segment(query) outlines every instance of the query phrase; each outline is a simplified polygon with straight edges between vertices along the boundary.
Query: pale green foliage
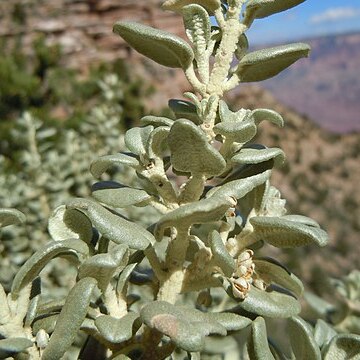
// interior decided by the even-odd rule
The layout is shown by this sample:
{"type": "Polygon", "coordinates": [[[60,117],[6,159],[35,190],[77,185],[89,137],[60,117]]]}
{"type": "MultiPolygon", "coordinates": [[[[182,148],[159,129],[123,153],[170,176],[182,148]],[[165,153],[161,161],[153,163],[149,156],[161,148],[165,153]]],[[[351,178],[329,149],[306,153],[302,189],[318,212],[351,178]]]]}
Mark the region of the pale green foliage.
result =
{"type": "MultiPolygon", "coordinates": [[[[360,345],[359,335],[336,333],[344,329],[342,321],[334,328],[321,319],[313,327],[298,316],[303,288],[301,281],[275,259],[265,256],[270,246],[284,248],[315,244],[323,247],[327,242],[327,235],[314,220],[298,215],[286,215],[285,202],[277,189],[270,185],[271,168],[284,162],[284,154],[281,149],[250,143],[264,119],[282,127],[284,122],[280,115],[269,109],[240,109],[233,112],[222,99],[224,94],[242,82],[262,80],[273,76],[310,52],[306,44],[293,44],[249,53],[245,32],[254,20],[288,9],[303,1],[257,0],[245,2],[238,0],[167,0],[163,8],[182,13],[190,45],[178,37],[140,24],[121,22],[115,23],[114,30],[139,52],[165,66],[182,68],[194,91],[183,94],[191,101],[173,100],[169,103],[176,119],[146,115],[141,121],[142,125],[125,132],[125,152],[109,155],[112,149],[103,149],[103,156],[91,162],[90,173],[103,180],[93,185],[93,200],[84,198],[68,199],[51,214],[49,230],[53,240],[36,252],[17,273],[9,296],[1,292],[3,318],[0,333],[6,340],[0,347],[6,354],[20,352],[27,358],[57,359],[67,354],[79,331],[96,340],[96,347],[109,350],[111,359],[280,359],[345,359],[355,354],[360,345]],[[36,287],[40,271],[55,257],[66,257],[77,273],[74,286],[62,299],[45,302],[36,287]],[[267,324],[270,318],[288,321],[289,346],[285,348],[268,339],[267,324]],[[124,177],[120,182],[110,181],[107,172],[115,167],[127,168],[136,174],[136,180],[124,177]],[[143,210],[147,218],[141,223],[137,222],[132,209],[143,210]],[[215,15],[219,27],[210,28],[209,13],[215,15]]],[[[358,299],[358,278],[353,285],[351,280],[338,288],[343,296],[358,299]]],[[[4,211],[5,225],[21,220],[20,214],[4,211]]],[[[346,300],[348,316],[355,305],[346,300]]],[[[86,351],[89,343],[82,341],[82,350],[86,351]]]]}

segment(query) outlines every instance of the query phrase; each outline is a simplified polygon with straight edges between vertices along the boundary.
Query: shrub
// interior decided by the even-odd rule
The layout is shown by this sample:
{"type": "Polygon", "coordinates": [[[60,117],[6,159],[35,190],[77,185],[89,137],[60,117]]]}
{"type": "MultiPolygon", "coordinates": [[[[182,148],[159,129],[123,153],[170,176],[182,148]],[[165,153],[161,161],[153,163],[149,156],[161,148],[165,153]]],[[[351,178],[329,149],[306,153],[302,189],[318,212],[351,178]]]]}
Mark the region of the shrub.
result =
{"type": "MultiPolygon", "coordinates": [[[[285,203],[278,190],[270,185],[271,169],[284,161],[283,150],[250,143],[262,121],[267,120],[283,127],[283,118],[273,110],[263,109],[231,111],[222,99],[225,92],[244,82],[260,81],[275,75],[309,53],[309,46],[299,43],[249,52],[245,32],[256,19],[266,17],[299,4],[304,0],[284,1],[250,0],[245,4],[240,0],[166,0],[163,5],[164,9],[181,12],[190,44],[172,34],[131,22],[117,22],[113,30],[139,52],[162,65],[183,69],[195,92],[183,94],[191,101],[171,100],[169,104],[177,119],[147,115],[141,119],[142,126],[127,130],[124,139],[128,152],[102,156],[91,163],[90,170],[94,177],[101,178],[111,167],[133,168],[138,178],[138,183],[128,186],[118,182],[100,181],[93,186],[93,198],[75,198],[56,209],[48,223],[53,240],[36,252],[17,273],[8,296],[2,290],[2,318],[0,348],[5,356],[25,352],[31,358],[58,359],[68,352],[80,329],[92,339],[83,343],[80,358],[95,348],[99,358],[104,358],[108,349],[111,359],[212,359],[222,357],[241,359],[280,359],[285,358],[310,359],[346,359],[359,353],[360,339],[358,335],[340,334],[325,321],[318,321],[314,328],[299,316],[303,286],[300,279],[274,259],[267,257],[267,244],[280,248],[295,247],[312,244],[323,246],[327,244],[327,235],[315,221],[303,216],[286,214],[285,203]],[[73,288],[63,299],[44,302],[38,284],[38,275],[47,263],[58,256],[65,256],[75,264],[77,275],[73,288]],[[126,217],[124,210],[133,207],[156,208],[159,216],[146,228],[126,217]],[[272,319],[287,319],[289,339],[287,349],[267,334],[267,323],[272,319]],[[209,15],[214,15],[218,26],[211,27],[209,15]]],[[[4,226],[22,220],[22,215],[15,210],[3,210],[0,218],[4,226]]]]}

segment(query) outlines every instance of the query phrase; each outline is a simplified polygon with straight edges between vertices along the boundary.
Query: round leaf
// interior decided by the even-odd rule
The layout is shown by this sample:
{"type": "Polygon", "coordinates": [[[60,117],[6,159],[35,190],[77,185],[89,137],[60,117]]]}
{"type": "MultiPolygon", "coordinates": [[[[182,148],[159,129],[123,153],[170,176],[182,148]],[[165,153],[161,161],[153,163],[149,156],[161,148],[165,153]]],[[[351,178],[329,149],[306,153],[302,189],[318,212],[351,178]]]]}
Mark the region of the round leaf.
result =
{"type": "Polygon", "coordinates": [[[358,359],[360,352],[360,336],[353,334],[343,334],[335,336],[330,343],[323,352],[323,360],[331,360],[335,359],[337,360],[358,359]]]}
{"type": "Polygon", "coordinates": [[[281,164],[284,162],[285,156],[284,152],[279,148],[268,148],[262,149],[248,148],[244,148],[234,155],[231,160],[233,163],[246,164],[255,164],[271,160],[275,160],[275,164],[281,164]]]}
{"type": "Polygon", "coordinates": [[[131,46],[140,53],[162,65],[174,68],[180,68],[187,69],[191,64],[194,58],[193,52],[190,46],[182,39],[170,33],[141,24],[134,22],[119,21],[114,26],[113,31],[119,35],[131,46]]]}
{"type": "Polygon", "coordinates": [[[209,144],[206,136],[203,131],[190,121],[185,119],[180,119],[175,122],[170,131],[168,138],[168,142],[171,153],[171,160],[172,164],[177,171],[190,172],[193,174],[204,174],[210,177],[216,175],[220,174],[224,171],[226,164],[225,160],[218,151],[209,144]]]}
{"type": "Polygon", "coordinates": [[[293,44],[285,45],[259,50],[249,53],[243,57],[239,64],[236,72],[242,82],[250,82],[266,80],[276,75],[288,67],[301,58],[309,56],[310,46],[303,43],[295,43],[293,44]]]}
{"type": "Polygon", "coordinates": [[[260,124],[262,121],[267,120],[280,127],[284,127],[284,121],[281,115],[276,112],[276,111],[268,109],[256,109],[251,112],[251,116],[254,120],[256,125],[260,124]]]}
{"type": "Polygon", "coordinates": [[[171,127],[174,121],[175,120],[170,119],[166,117],[162,117],[150,115],[146,116],[145,116],[139,121],[144,125],[151,125],[155,127],[162,126],[166,126],[171,127]]]}
{"type": "Polygon", "coordinates": [[[240,143],[244,143],[249,141],[256,135],[257,129],[256,124],[251,120],[247,120],[242,122],[236,121],[237,122],[230,121],[222,122],[214,126],[214,131],[216,134],[220,134],[233,141],[240,143]]]}
{"type": "Polygon", "coordinates": [[[148,126],[144,127],[135,127],[127,131],[125,135],[125,144],[129,150],[133,153],[137,155],[142,155],[146,153],[145,147],[151,132],[154,130],[153,126],[148,126]]]}

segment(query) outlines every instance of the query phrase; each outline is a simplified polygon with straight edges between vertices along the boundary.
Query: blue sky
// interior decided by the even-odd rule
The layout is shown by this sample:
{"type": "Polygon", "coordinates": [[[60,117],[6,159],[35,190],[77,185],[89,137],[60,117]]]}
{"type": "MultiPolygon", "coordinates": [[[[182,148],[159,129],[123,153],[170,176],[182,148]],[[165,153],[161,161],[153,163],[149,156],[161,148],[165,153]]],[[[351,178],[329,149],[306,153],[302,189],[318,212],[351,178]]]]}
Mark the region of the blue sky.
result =
{"type": "Polygon", "coordinates": [[[247,33],[250,44],[258,44],[284,42],[284,41],[316,36],[320,35],[347,32],[356,30],[360,31],[360,0],[308,0],[298,6],[281,13],[273,15],[267,18],[255,20],[251,28],[247,33]]]}

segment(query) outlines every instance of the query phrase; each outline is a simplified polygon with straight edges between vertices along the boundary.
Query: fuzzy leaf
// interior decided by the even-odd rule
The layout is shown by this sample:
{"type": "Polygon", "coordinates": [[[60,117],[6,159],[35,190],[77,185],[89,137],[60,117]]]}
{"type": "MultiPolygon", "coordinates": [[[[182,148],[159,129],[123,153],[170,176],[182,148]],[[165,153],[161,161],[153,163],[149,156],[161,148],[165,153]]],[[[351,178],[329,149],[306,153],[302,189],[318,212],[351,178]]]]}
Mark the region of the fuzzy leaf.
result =
{"type": "Polygon", "coordinates": [[[129,258],[128,249],[127,245],[120,244],[112,248],[110,253],[104,254],[99,254],[95,255],[83,262],[79,268],[78,273],[78,279],[89,277],[96,279],[98,284],[99,289],[104,293],[114,274],[118,270],[125,267],[129,258]]]}
{"type": "Polygon", "coordinates": [[[146,152],[151,159],[155,158],[156,157],[162,158],[163,154],[166,149],[167,144],[166,141],[170,131],[169,127],[161,126],[153,130],[150,135],[147,142],[146,147],[146,152]]]}
{"type": "Polygon", "coordinates": [[[67,204],[67,208],[80,210],[85,212],[92,222],[94,226],[103,236],[116,243],[128,245],[131,249],[143,250],[151,243],[155,241],[152,234],[139,225],[131,222],[119,216],[114,214],[94,201],[86,199],[79,198],[69,201],[67,204]]]}
{"type": "Polygon", "coordinates": [[[92,194],[93,197],[100,202],[112,207],[119,208],[123,208],[134,205],[137,206],[145,206],[153,198],[147,192],[141,189],[137,189],[125,186],[115,182],[99,182],[101,183],[94,184],[92,194]]]}
{"type": "Polygon", "coordinates": [[[13,338],[1,339],[0,342],[0,358],[3,359],[11,357],[18,353],[22,352],[28,348],[33,346],[33,345],[32,341],[26,338],[19,337],[15,337],[13,338]]]}
{"type": "Polygon", "coordinates": [[[235,314],[231,313],[221,312],[223,313],[217,312],[208,312],[207,314],[206,312],[206,317],[210,319],[219,323],[226,328],[227,331],[236,331],[241,330],[245,328],[251,324],[251,320],[249,318],[235,314]]]}
{"type": "Polygon", "coordinates": [[[321,360],[321,355],[320,350],[314,338],[311,326],[302,319],[296,316],[289,319],[289,325],[290,341],[292,349],[296,359],[306,359],[321,360]]]}
{"type": "Polygon", "coordinates": [[[270,350],[268,343],[266,326],[265,321],[262,317],[257,317],[252,323],[251,332],[251,336],[248,342],[248,350],[251,360],[275,360],[270,350]]]}
{"type": "Polygon", "coordinates": [[[171,160],[172,164],[177,171],[190,172],[193,174],[204,174],[210,177],[222,173],[226,166],[226,162],[219,152],[208,143],[208,140],[204,132],[190,121],[185,119],[180,119],[175,122],[170,131],[168,138],[168,142],[171,153],[171,160]]]}
{"type": "Polygon", "coordinates": [[[133,264],[131,264],[127,265],[121,273],[118,279],[116,287],[116,291],[119,297],[124,291],[125,293],[126,289],[127,283],[132,272],[136,266],[137,264],[135,263],[133,264]]]}
{"type": "Polygon", "coordinates": [[[250,219],[250,221],[254,228],[254,235],[259,240],[264,240],[274,246],[281,248],[285,248],[301,246],[312,244],[316,244],[319,246],[325,246],[328,241],[328,236],[325,231],[317,227],[305,225],[302,223],[289,220],[277,217],[254,217],[250,219]]]}
{"type": "Polygon", "coordinates": [[[354,359],[354,360],[358,359],[360,352],[360,336],[353,334],[342,334],[334,337],[329,344],[323,351],[323,360],[341,360],[354,359]]]}
{"type": "Polygon", "coordinates": [[[249,53],[243,57],[238,66],[237,73],[242,83],[243,82],[250,82],[266,80],[276,75],[288,67],[301,58],[309,56],[310,46],[303,43],[292,43],[294,44],[283,45],[271,48],[259,50],[249,53]]]}
{"type": "Polygon", "coordinates": [[[315,326],[314,333],[314,337],[316,342],[320,348],[321,348],[327,345],[331,340],[333,338],[337,335],[337,332],[329,325],[323,320],[322,319],[318,319],[315,326]]]}
{"type": "Polygon", "coordinates": [[[164,301],[155,301],[145,305],[141,310],[140,315],[143,322],[151,328],[155,329],[168,336],[179,347],[184,350],[193,352],[200,351],[204,345],[205,335],[215,334],[225,336],[227,333],[226,329],[218,322],[208,317],[206,313],[186,307],[182,307],[173,305],[164,301]]]}
{"type": "Polygon", "coordinates": [[[128,340],[132,338],[132,337],[140,327],[141,323],[139,320],[139,315],[134,312],[128,312],[124,317],[120,318],[115,318],[109,315],[101,315],[95,319],[95,325],[98,330],[104,339],[114,344],[120,343],[128,340]]]}
{"type": "Polygon", "coordinates": [[[244,148],[234,155],[231,160],[233,163],[244,164],[255,164],[263,162],[270,160],[274,160],[275,164],[279,164],[279,165],[283,163],[285,159],[285,155],[283,151],[279,148],[268,148],[262,149],[248,148],[244,148]]]}
{"type": "Polygon", "coordinates": [[[251,112],[251,116],[254,120],[256,125],[260,124],[262,121],[267,120],[280,127],[284,127],[284,121],[281,115],[276,112],[276,111],[268,109],[264,109],[260,108],[261,109],[256,109],[251,112]]]}
{"type": "Polygon", "coordinates": [[[222,276],[217,276],[228,295],[236,300],[238,304],[234,311],[238,308],[261,316],[273,318],[287,318],[298,314],[301,310],[300,303],[294,297],[275,291],[268,291],[260,290],[253,286],[251,288],[245,300],[239,301],[239,299],[234,298],[232,291],[232,286],[229,280],[222,276]]]}
{"type": "Polygon", "coordinates": [[[220,0],[168,0],[163,3],[162,7],[164,10],[181,11],[182,8],[187,5],[192,4],[197,4],[202,6],[211,12],[215,11],[215,10],[221,6],[221,4],[220,0]]]}
{"type": "Polygon", "coordinates": [[[297,297],[301,296],[304,290],[303,284],[300,279],[293,274],[289,272],[283,267],[276,264],[275,262],[267,261],[264,259],[254,259],[255,266],[255,270],[258,275],[267,283],[274,283],[289,290],[294,293],[297,297]]]}
{"type": "Polygon", "coordinates": [[[243,56],[247,53],[249,47],[249,43],[247,38],[245,34],[243,33],[242,33],[239,38],[239,39],[235,53],[236,58],[239,60],[241,60],[243,56]]]}
{"type": "Polygon", "coordinates": [[[144,127],[135,127],[127,131],[125,135],[125,144],[129,150],[133,153],[137,155],[142,155],[146,153],[145,147],[151,132],[154,130],[153,126],[148,126],[144,127]]]}
{"type": "Polygon", "coordinates": [[[8,305],[7,298],[7,296],[4,289],[2,285],[0,283],[0,326],[5,324],[11,320],[11,311],[8,305]]]}
{"type": "Polygon", "coordinates": [[[182,12],[187,36],[192,43],[194,47],[195,54],[201,55],[206,51],[211,35],[211,26],[209,16],[206,10],[201,6],[196,4],[192,4],[186,6],[182,8],[182,12]]]}
{"type": "Polygon", "coordinates": [[[196,124],[201,124],[201,120],[198,115],[196,106],[192,103],[188,101],[184,100],[175,99],[171,99],[170,101],[169,99],[168,105],[175,115],[177,119],[184,118],[188,119],[195,123],[196,124]]]}
{"type": "Polygon", "coordinates": [[[86,257],[89,252],[88,246],[83,242],[77,239],[69,239],[71,240],[55,241],[48,243],[42,248],[33,254],[20,269],[16,275],[13,282],[11,291],[12,297],[17,297],[21,289],[22,289],[36,278],[48,262],[55,257],[72,255],[79,261],[86,257]]]}
{"type": "Polygon", "coordinates": [[[99,178],[103,173],[113,166],[126,165],[132,167],[137,167],[139,164],[138,160],[134,157],[122,153],[118,153],[118,154],[103,156],[93,161],[90,166],[90,171],[95,178],[99,178]]]}
{"type": "Polygon", "coordinates": [[[200,224],[218,220],[223,217],[228,208],[235,205],[234,200],[231,198],[226,196],[222,198],[214,197],[207,199],[203,199],[196,202],[184,205],[162,216],[157,225],[155,231],[155,236],[157,240],[161,240],[165,229],[173,226],[176,227],[180,226],[182,227],[189,226],[193,224],[200,224]]]}
{"type": "Polygon", "coordinates": [[[114,25],[113,30],[116,34],[120,35],[128,44],[140,53],[160,64],[169,67],[187,69],[191,64],[194,58],[193,50],[191,48],[183,39],[170,33],[141,24],[134,22],[119,21],[114,25]]]}
{"type": "Polygon", "coordinates": [[[248,142],[255,136],[257,132],[257,128],[255,124],[252,120],[248,120],[240,122],[236,121],[237,122],[230,121],[222,122],[214,126],[214,131],[216,134],[220,134],[231,140],[235,142],[242,143],[248,142]]]}
{"type": "Polygon", "coordinates": [[[47,346],[44,351],[42,357],[43,360],[47,360],[60,359],[69,348],[75,339],[83,321],[85,318],[92,295],[92,293],[96,286],[96,280],[92,278],[83,278],[77,282],[68,295],[65,303],[57,320],[55,328],[47,346]]]}
{"type": "Polygon", "coordinates": [[[75,239],[77,238],[89,243],[91,242],[93,234],[92,225],[89,219],[81,212],[77,210],[67,210],[65,206],[61,205],[55,209],[49,219],[48,230],[52,238],[56,241],[61,241],[69,239],[75,239]]]}
{"type": "Polygon", "coordinates": [[[162,126],[166,126],[171,127],[174,121],[175,120],[170,119],[166,117],[163,117],[151,115],[147,115],[140,119],[141,124],[145,125],[151,125],[155,127],[162,126]]]}
{"type": "Polygon", "coordinates": [[[223,270],[225,276],[229,277],[233,274],[235,266],[235,262],[228,252],[221,238],[219,233],[216,231],[212,231],[210,235],[210,241],[209,241],[211,249],[213,255],[217,265],[223,270]]]}
{"type": "Polygon", "coordinates": [[[251,16],[251,18],[262,18],[267,17],[273,14],[281,12],[296,6],[300,4],[306,0],[250,0],[247,4],[246,10],[245,17],[251,16]]]}
{"type": "Polygon", "coordinates": [[[19,211],[15,209],[12,209],[0,208],[0,228],[10,225],[23,223],[26,219],[24,214],[19,211]]]}
{"type": "Polygon", "coordinates": [[[244,197],[248,193],[258,186],[266,182],[270,175],[271,171],[265,171],[265,172],[252,176],[247,177],[242,179],[230,181],[224,184],[225,185],[218,186],[210,190],[207,194],[207,198],[216,197],[221,198],[225,196],[229,196],[236,199],[240,199],[244,197]]]}

